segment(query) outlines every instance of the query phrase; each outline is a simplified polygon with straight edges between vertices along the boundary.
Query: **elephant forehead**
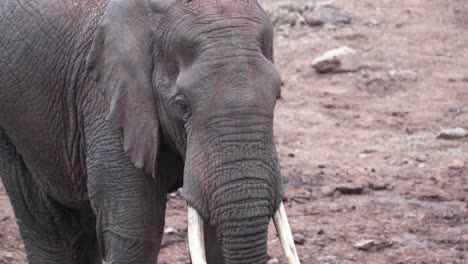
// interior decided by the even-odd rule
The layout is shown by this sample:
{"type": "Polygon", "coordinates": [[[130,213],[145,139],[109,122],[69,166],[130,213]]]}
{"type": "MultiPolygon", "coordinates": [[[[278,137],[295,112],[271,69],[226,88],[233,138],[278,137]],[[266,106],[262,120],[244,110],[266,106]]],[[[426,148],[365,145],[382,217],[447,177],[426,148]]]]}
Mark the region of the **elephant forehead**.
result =
{"type": "Polygon", "coordinates": [[[221,46],[226,47],[227,44],[237,49],[246,48],[253,48],[251,45],[258,46],[259,42],[266,43],[272,41],[273,30],[271,25],[260,20],[254,19],[245,15],[241,15],[237,17],[224,17],[214,16],[206,17],[201,20],[192,20],[188,18],[183,24],[182,22],[171,36],[170,45],[178,49],[180,44],[183,50],[187,50],[187,48],[203,48],[221,46]]]}
{"type": "Polygon", "coordinates": [[[258,11],[260,8],[256,0],[186,0],[184,5],[195,12],[216,12],[249,11],[258,11]]]}

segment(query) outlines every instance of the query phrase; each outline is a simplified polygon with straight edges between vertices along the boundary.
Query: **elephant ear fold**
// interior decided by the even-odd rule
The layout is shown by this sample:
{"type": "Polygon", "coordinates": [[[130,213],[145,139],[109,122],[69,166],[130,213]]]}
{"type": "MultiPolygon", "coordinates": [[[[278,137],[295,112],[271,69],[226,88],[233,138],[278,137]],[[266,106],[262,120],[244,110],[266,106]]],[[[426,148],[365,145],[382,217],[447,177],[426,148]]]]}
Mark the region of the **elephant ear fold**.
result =
{"type": "Polygon", "coordinates": [[[87,58],[87,66],[90,76],[96,81],[97,85],[105,95],[109,107],[108,120],[112,130],[122,130],[124,140],[123,147],[136,167],[143,169],[148,173],[153,174],[159,146],[159,118],[152,88],[152,63],[150,33],[148,28],[149,8],[145,1],[111,0],[98,27],[90,52],[87,58]]]}

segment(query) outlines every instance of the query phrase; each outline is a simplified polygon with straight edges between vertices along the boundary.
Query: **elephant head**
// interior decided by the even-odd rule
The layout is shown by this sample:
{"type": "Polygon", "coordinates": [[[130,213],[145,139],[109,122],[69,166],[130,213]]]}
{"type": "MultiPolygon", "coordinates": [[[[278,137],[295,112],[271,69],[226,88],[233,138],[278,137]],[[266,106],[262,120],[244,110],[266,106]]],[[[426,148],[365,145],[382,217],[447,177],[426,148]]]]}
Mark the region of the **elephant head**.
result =
{"type": "Polygon", "coordinates": [[[278,158],[273,140],[273,121],[275,104],[280,97],[281,80],[273,62],[273,33],[271,21],[255,0],[111,0],[97,32],[88,60],[88,66],[94,79],[106,95],[110,109],[108,118],[112,127],[122,131],[125,150],[136,166],[143,169],[160,183],[177,182],[166,178],[178,177],[178,170],[174,168],[160,169],[168,164],[178,166],[177,162],[168,160],[166,155],[173,155],[180,163],[184,197],[206,224],[216,230],[216,237],[226,263],[264,263],[267,259],[267,232],[269,222],[279,207],[282,199],[282,188],[278,158]]]}

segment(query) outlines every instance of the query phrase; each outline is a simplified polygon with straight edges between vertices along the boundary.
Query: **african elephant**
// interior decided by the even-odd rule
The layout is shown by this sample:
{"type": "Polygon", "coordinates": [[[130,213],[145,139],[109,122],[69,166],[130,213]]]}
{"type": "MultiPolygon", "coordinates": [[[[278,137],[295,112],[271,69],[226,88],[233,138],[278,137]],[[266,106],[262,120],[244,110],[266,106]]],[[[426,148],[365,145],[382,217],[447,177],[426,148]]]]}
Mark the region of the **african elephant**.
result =
{"type": "Polygon", "coordinates": [[[255,0],[1,0],[0,5],[0,171],[0,175],[12,203],[30,263],[122,263],[156,263],[163,233],[167,194],[183,186],[181,194],[203,222],[207,263],[265,263],[267,259],[267,232],[269,222],[282,202],[282,188],[278,158],[273,140],[273,120],[275,104],[280,96],[281,78],[273,62],[273,35],[271,21],[255,0]]]}

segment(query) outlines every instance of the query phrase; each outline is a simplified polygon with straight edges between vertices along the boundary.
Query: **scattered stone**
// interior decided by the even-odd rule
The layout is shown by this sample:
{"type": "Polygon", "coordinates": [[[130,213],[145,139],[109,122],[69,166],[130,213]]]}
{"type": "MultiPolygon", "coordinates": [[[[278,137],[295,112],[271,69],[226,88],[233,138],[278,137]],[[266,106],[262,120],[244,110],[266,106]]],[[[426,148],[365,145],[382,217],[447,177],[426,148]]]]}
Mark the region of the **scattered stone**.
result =
{"type": "Polygon", "coordinates": [[[8,252],[6,253],[4,254],[6,255],[4,255],[7,260],[12,261],[16,258],[15,257],[12,253],[8,252]]]}
{"type": "Polygon", "coordinates": [[[354,244],[354,247],[360,250],[367,251],[371,250],[374,246],[375,248],[376,242],[373,240],[360,240],[354,244]]]}
{"type": "Polygon", "coordinates": [[[291,158],[295,157],[295,154],[293,153],[289,153],[287,156],[291,158]]]}
{"type": "Polygon", "coordinates": [[[452,161],[448,168],[452,170],[459,170],[463,169],[466,166],[464,161],[459,159],[456,159],[452,161]]]}
{"type": "Polygon", "coordinates": [[[325,30],[330,31],[336,31],[337,27],[334,25],[326,24],[324,27],[325,30]]]}
{"type": "Polygon", "coordinates": [[[367,154],[363,153],[359,153],[361,154],[358,154],[358,158],[363,159],[367,158],[367,154]]]}
{"type": "Polygon", "coordinates": [[[184,242],[187,236],[187,231],[185,230],[179,230],[171,228],[168,228],[164,230],[163,242],[162,240],[161,248],[163,248],[169,246],[173,244],[180,243],[184,242]]]}
{"type": "Polygon", "coordinates": [[[310,12],[304,15],[305,20],[308,25],[313,26],[330,25],[347,24],[351,23],[352,19],[352,14],[346,11],[343,11],[333,6],[329,5],[321,5],[316,7],[310,12]]]}
{"type": "Polygon", "coordinates": [[[359,70],[362,66],[361,59],[357,51],[348,47],[341,47],[326,52],[312,62],[312,66],[317,72],[322,74],[332,72],[338,73],[341,72],[354,72],[359,70]]]}
{"type": "Polygon", "coordinates": [[[325,231],[323,229],[319,229],[321,230],[317,231],[317,235],[321,235],[325,234],[325,231]]]}
{"type": "Polygon", "coordinates": [[[422,163],[423,163],[427,162],[429,158],[427,154],[423,154],[425,155],[421,155],[417,157],[416,156],[416,161],[422,163]]]}
{"type": "Polygon", "coordinates": [[[274,259],[270,259],[267,263],[268,264],[279,264],[280,263],[278,259],[276,258],[272,258],[274,259]]]}
{"type": "Polygon", "coordinates": [[[445,196],[447,195],[440,193],[429,193],[431,194],[426,194],[418,196],[417,199],[422,200],[420,201],[438,202],[442,202],[450,200],[445,196]]]}
{"type": "Polygon", "coordinates": [[[369,183],[368,184],[368,188],[375,191],[380,191],[390,189],[390,185],[387,183],[377,183],[371,182],[369,183]]]}
{"type": "Polygon", "coordinates": [[[290,37],[289,36],[289,29],[285,27],[279,27],[274,29],[275,33],[275,35],[286,38],[290,37]]]}
{"type": "Polygon", "coordinates": [[[370,27],[376,27],[380,25],[380,22],[377,20],[372,18],[370,19],[363,24],[370,27]]]}
{"type": "Polygon", "coordinates": [[[305,239],[303,235],[299,234],[294,234],[293,237],[294,243],[297,245],[304,245],[305,241],[305,239]]]}
{"type": "Polygon", "coordinates": [[[389,75],[390,79],[397,81],[417,81],[418,77],[418,75],[416,72],[409,70],[392,70],[388,72],[388,77],[389,75]]]}
{"type": "Polygon", "coordinates": [[[366,240],[361,240],[355,243],[354,246],[356,249],[364,251],[369,251],[374,252],[379,251],[385,248],[391,247],[393,244],[392,242],[386,241],[378,241],[370,239],[364,239],[366,240]]]}
{"type": "Polygon", "coordinates": [[[454,113],[454,114],[458,115],[464,112],[463,108],[461,107],[456,106],[454,107],[450,107],[449,110],[450,113],[454,113]]]}
{"type": "Polygon", "coordinates": [[[301,203],[301,204],[311,200],[312,196],[310,192],[308,191],[303,192],[298,194],[295,194],[292,198],[292,200],[296,202],[301,203]]]}
{"type": "Polygon", "coordinates": [[[460,128],[455,128],[445,129],[440,132],[437,136],[437,139],[444,139],[449,140],[462,139],[468,136],[468,132],[466,129],[462,128],[458,127],[460,128]]]}
{"type": "Polygon", "coordinates": [[[333,196],[335,191],[335,188],[334,188],[330,186],[325,186],[321,188],[321,191],[324,196],[333,196]]]}
{"type": "Polygon", "coordinates": [[[355,185],[344,185],[342,186],[337,186],[335,189],[335,190],[344,195],[358,195],[363,193],[364,189],[364,187],[363,186],[355,185]]]}
{"type": "Polygon", "coordinates": [[[168,235],[177,234],[178,232],[178,230],[174,228],[169,228],[171,227],[167,228],[164,230],[164,234],[168,235]]]}
{"type": "Polygon", "coordinates": [[[305,20],[301,13],[301,9],[300,7],[296,7],[295,8],[293,4],[290,5],[280,6],[274,10],[270,12],[269,13],[270,18],[274,26],[280,26],[285,25],[289,26],[304,25],[306,24],[305,20]],[[299,10],[296,9],[299,8],[299,10]]]}
{"type": "Polygon", "coordinates": [[[344,185],[332,187],[330,186],[326,186],[322,187],[321,191],[324,196],[332,196],[337,192],[344,195],[358,195],[363,193],[364,191],[364,186],[360,185],[353,185],[349,184],[351,185],[344,185]]]}
{"type": "Polygon", "coordinates": [[[310,8],[308,7],[304,7],[297,3],[283,3],[285,4],[280,4],[278,7],[278,9],[284,9],[289,11],[290,12],[294,12],[301,13],[303,12],[305,8],[310,8]]]}
{"type": "Polygon", "coordinates": [[[325,256],[317,258],[317,260],[318,264],[337,264],[338,262],[338,258],[336,256],[328,255],[329,256],[325,256]]]}

